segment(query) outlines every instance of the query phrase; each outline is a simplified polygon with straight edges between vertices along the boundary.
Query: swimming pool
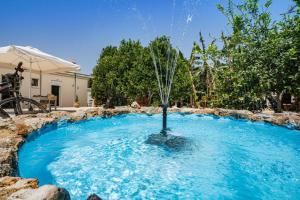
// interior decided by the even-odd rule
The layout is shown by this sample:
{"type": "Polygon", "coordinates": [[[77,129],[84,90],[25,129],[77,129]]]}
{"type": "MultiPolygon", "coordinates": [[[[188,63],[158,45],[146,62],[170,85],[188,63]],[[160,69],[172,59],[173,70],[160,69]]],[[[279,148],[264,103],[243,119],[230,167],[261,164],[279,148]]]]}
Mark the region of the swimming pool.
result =
{"type": "Polygon", "coordinates": [[[300,131],[293,130],[260,122],[253,122],[245,120],[236,120],[231,118],[192,114],[188,115],[174,113],[168,115],[168,124],[174,134],[183,136],[191,141],[186,148],[178,151],[144,143],[150,134],[159,132],[161,128],[161,115],[128,114],[116,116],[109,118],[94,118],[76,123],[62,123],[50,126],[32,135],[19,151],[19,171],[21,176],[27,178],[39,178],[40,185],[47,184],[54,184],[66,188],[70,193],[72,199],[85,199],[88,195],[95,193],[105,199],[226,199],[295,199],[299,198],[300,190],[300,131]]]}

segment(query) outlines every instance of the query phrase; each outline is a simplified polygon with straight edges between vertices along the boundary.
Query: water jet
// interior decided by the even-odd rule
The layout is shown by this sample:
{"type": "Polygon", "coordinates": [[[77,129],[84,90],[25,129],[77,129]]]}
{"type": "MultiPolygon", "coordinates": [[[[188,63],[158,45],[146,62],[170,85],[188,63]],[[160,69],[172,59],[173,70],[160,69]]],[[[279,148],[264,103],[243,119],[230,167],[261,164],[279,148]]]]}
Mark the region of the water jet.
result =
{"type": "Polygon", "coordinates": [[[146,141],[146,143],[154,145],[163,146],[173,149],[180,149],[185,146],[187,140],[184,137],[180,136],[173,135],[171,131],[167,126],[167,114],[170,94],[177,63],[177,59],[179,54],[176,49],[172,48],[171,43],[169,38],[165,38],[161,47],[156,44],[150,44],[150,51],[154,67],[158,85],[159,93],[161,101],[162,115],[162,128],[160,132],[161,133],[151,134],[146,141]],[[164,55],[162,59],[161,55],[164,55]]]}

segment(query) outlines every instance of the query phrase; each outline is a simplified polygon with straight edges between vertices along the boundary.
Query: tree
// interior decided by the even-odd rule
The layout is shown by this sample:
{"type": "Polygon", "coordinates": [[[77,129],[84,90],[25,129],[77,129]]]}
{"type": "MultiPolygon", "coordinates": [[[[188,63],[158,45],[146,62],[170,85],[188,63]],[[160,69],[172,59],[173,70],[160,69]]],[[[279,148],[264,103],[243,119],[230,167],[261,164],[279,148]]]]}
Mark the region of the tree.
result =
{"type": "Polygon", "coordinates": [[[228,19],[228,21],[232,28],[232,33],[226,37],[223,33],[222,38],[224,45],[222,52],[225,63],[225,67],[220,68],[217,73],[216,93],[218,101],[217,106],[225,106],[237,108],[244,108],[252,110],[256,110],[262,108],[266,98],[274,98],[277,105],[276,111],[281,112],[281,98],[284,91],[294,91],[295,85],[295,81],[297,78],[298,63],[294,62],[296,54],[294,49],[296,45],[289,42],[292,40],[296,41],[297,34],[294,29],[296,24],[289,24],[287,18],[282,22],[273,22],[268,10],[271,4],[271,0],[267,0],[261,5],[259,0],[245,0],[238,4],[234,4],[232,0],[228,0],[227,7],[218,4],[219,9],[228,19]],[[290,34],[292,31],[294,36],[290,34]]]}
{"type": "Polygon", "coordinates": [[[117,61],[116,57],[117,55],[117,47],[108,46],[101,51],[100,57],[97,62],[97,64],[93,70],[92,92],[92,96],[93,96],[95,100],[95,104],[98,105],[106,103],[108,101],[110,101],[117,92],[115,87],[117,83],[117,61]]]}
{"type": "Polygon", "coordinates": [[[172,102],[176,105],[179,102],[181,106],[186,105],[189,103],[190,97],[192,91],[193,85],[193,81],[190,77],[190,64],[184,57],[182,53],[183,52],[179,52],[179,55],[177,59],[177,64],[176,71],[174,77],[174,81],[173,83],[171,97],[170,96],[171,102],[172,102]]]}
{"type": "Polygon", "coordinates": [[[150,51],[148,47],[144,48],[139,57],[139,64],[137,65],[129,71],[128,72],[128,78],[129,80],[127,89],[128,91],[128,95],[131,99],[130,98],[131,101],[136,100],[141,104],[147,106],[151,105],[153,102],[153,97],[155,97],[154,103],[155,101],[156,105],[158,101],[158,94],[157,83],[154,69],[152,65],[152,59],[150,56],[150,51]]]}
{"type": "Polygon", "coordinates": [[[197,74],[195,77],[195,74],[201,63],[200,62],[200,57],[199,59],[200,51],[201,51],[200,48],[196,42],[194,42],[193,47],[190,58],[190,65],[188,70],[189,74],[189,78],[190,78],[192,85],[191,105],[193,108],[194,106],[198,108],[199,106],[199,98],[197,94],[196,85],[196,81],[198,80],[197,74]]]}
{"type": "Polygon", "coordinates": [[[212,96],[214,85],[214,75],[213,71],[219,64],[219,51],[216,45],[215,44],[216,39],[213,39],[210,44],[206,46],[204,38],[201,32],[199,33],[199,37],[200,45],[195,42],[193,48],[191,57],[191,61],[193,64],[194,69],[193,72],[194,79],[197,80],[195,83],[198,93],[202,100],[202,102],[205,107],[208,106],[209,102],[212,98],[212,96]]]}
{"type": "Polygon", "coordinates": [[[159,62],[161,69],[161,77],[165,82],[167,74],[167,67],[171,64],[177,64],[177,69],[174,76],[172,92],[170,98],[172,102],[186,102],[190,94],[191,88],[191,83],[188,74],[188,69],[189,65],[187,61],[180,52],[179,55],[171,45],[169,38],[165,36],[157,38],[149,43],[148,47],[143,47],[139,41],[127,40],[122,40],[117,48],[109,46],[103,49],[96,65],[93,71],[92,94],[95,99],[97,104],[104,104],[108,102],[114,105],[126,105],[133,101],[137,101],[141,104],[146,106],[151,105],[160,105],[159,90],[152,59],[151,52],[155,53],[155,57],[159,62]]]}

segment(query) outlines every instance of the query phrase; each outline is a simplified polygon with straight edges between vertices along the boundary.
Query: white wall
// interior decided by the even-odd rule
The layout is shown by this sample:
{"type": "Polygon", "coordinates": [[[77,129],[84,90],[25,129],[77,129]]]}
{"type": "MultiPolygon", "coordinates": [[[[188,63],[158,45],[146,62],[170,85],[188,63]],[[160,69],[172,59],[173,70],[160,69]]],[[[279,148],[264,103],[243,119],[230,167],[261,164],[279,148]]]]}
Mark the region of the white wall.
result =
{"type": "MultiPolygon", "coordinates": [[[[60,107],[72,107],[75,99],[75,79],[73,75],[71,76],[68,74],[50,74],[42,73],[42,85],[41,96],[45,96],[51,92],[51,86],[54,85],[60,86],[60,107]]],[[[76,84],[77,84],[76,92],[79,98],[80,104],[82,106],[87,106],[87,99],[88,79],[87,77],[77,76],[76,84]]],[[[21,94],[25,97],[29,97],[30,76],[29,72],[26,71],[22,74],[24,78],[22,82],[21,89],[21,94]]],[[[32,72],[31,77],[39,79],[39,87],[31,87],[31,92],[32,96],[40,94],[40,76],[39,72],[32,72]]],[[[14,70],[6,68],[0,66],[0,76],[7,73],[13,73],[14,70]]]]}

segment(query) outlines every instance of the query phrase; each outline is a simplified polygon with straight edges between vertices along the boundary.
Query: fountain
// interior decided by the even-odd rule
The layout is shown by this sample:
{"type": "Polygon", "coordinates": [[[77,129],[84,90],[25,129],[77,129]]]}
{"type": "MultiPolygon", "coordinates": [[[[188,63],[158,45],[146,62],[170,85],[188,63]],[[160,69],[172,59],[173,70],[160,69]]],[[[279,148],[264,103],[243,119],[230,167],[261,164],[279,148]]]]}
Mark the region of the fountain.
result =
{"type": "Polygon", "coordinates": [[[167,110],[168,106],[167,104],[163,104],[162,106],[163,116],[163,122],[162,131],[161,129],[162,134],[166,135],[167,133],[167,110]]]}
{"type": "Polygon", "coordinates": [[[166,147],[170,149],[180,150],[186,145],[187,139],[181,136],[177,136],[173,134],[171,130],[167,126],[167,112],[169,103],[169,99],[173,81],[174,74],[176,70],[177,61],[179,53],[174,49],[172,47],[169,38],[168,38],[163,41],[163,46],[168,48],[161,48],[158,50],[155,49],[155,44],[150,44],[150,51],[153,63],[158,84],[159,93],[161,101],[162,115],[162,128],[160,132],[161,133],[151,134],[146,141],[147,144],[151,144],[166,147]],[[160,59],[159,55],[165,55],[164,62],[160,59]],[[157,55],[154,53],[157,52],[157,55]]]}

